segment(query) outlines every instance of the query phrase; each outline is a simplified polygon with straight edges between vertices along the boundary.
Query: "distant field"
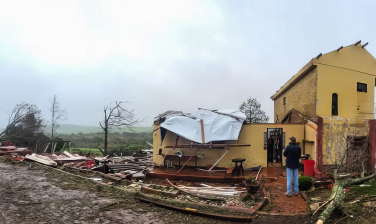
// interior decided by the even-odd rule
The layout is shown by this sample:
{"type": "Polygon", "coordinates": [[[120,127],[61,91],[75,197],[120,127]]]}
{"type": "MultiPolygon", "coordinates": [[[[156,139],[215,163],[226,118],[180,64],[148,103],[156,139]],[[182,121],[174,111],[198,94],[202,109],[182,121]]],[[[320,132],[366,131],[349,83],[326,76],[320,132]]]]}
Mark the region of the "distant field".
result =
{"type": "MultiPolygon", "coordinates": [[[[57,131],[58,134],[76,134],[80,133],[80,132],[84,134],[95,133],[103,132],[103,130],[98,126],[85,126],[79,125],[65,124],[61,124],[57,131]]],[[[136,133],[141,133],[143,132],[150,133],[152,132],[152,128],[151,126],[149,127],[133,127],[132,130],[136,133]]],[[[111,131],[114,132],[119,132],[121,133],[125,131],[126,132],[131,132],[128,128],[124,128],[120,129],[115,128],[111,131]]],[[[49,133],[49,127],[46,127],[45,131],[49,133]]]]}
{"type": "MultiPolygon", "coordinates": [[[[102,152],[97,148],[92,148],[91,151],[90,150],[90,148],[72,148],[72,152],[73,154],[75,153],[83,155],[87,154],[89,153],[90,151],[93,156],[94,155],[103,156],[102,152]]],[[[118,156],[125,155],[129,155],[129,152],[117,152],[118,156]]],[[[109,150],[110,153],[113,150],[109,150]]],[[[67,151],[69,151],[68,149],[67,151]]]]}
{"type": "MultiPolygon", "coordinates": [[[[85,154],[89,153],[90,149],[91,148],[72,148],[72,153],[77,153],[81,152],[81,153],[85,154]]],[[[92,148],[91,150],[91,154],[100,155],[102,156],[102,154],[98,148],[92,148]]]]}

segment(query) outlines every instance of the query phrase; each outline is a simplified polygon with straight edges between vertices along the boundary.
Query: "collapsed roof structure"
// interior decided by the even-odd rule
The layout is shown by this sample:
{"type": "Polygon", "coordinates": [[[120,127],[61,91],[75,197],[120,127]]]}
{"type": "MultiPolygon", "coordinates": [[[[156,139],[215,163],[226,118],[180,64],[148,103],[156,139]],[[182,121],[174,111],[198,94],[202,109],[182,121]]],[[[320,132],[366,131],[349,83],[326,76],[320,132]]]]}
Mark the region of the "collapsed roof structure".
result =
{"type": "Polygon", "coordinates": [[[168,111],[156,117],[155,120],[161,123],[161,128],[168,130],[186,139],[203,144],[215,141],[237,140],[243,124],[246,118],[244,114],[240,111],[231,109],[221,110],[211,110],[199,108],[199,110],[194,114],[189,114],[178,111],[168,111]]]}

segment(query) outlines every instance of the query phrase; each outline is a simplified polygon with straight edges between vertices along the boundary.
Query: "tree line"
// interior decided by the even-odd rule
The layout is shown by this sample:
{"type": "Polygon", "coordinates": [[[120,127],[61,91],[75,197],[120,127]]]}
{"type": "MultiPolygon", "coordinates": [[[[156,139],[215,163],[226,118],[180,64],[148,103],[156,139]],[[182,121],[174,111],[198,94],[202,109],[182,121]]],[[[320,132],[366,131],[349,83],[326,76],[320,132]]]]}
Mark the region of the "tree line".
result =
{"type": "MultiPolygon", "coordinates": [[[[33,149],[44,147],[46,145],[51,147],[47,151],[51,152],[58,145],[57,150],[62,147],[61,141],[63,141],[66,136],[58,136],[58,129],[60,126],[60,122],[67,118],[67,111],[61,107],[56,95],[54,95],[50,103],[50,111],[51,115],[49,120],[45,119],[40,109],[34,104],[23,102],[16,105],[9,115],[7,125],[4,130],[0,133],[0,140],[2,145],[14,145],[20,147],[27,147],[33,149]],[[50,133],[46,133],[44,132],[46,125],[51,125],[50,133]],[[53,143],[52,145],[47,145],[48,142],[53,143]]],[[[124,108],[124,102],[120,101],[116,101],[107,106],[104,107],[104,121],[99,123],[104,133],[104,137],[97,139],[98,147],[104,156],[108,154],[108,141],[111,130],[115,128],[128,127],[132,133],[132,127],[139,123],[140,119],[136,118],[133,110],[128,110],[124,108]],[[98,146],[104,141],[104,148],[103,150],[98,146]]],[[[121,145],[129,146],[130,144],[134,145],[134,142],[128,142],[120,141],[121,145]]],[[[143,144],[135,144],[139,147],[143,147],[143,144]]],[[[117,139],[113,139],[115,144],[117,139]]]]}
{"type": "Polygon", "coordinates": [[[50,113],[51,111],[51,121],[45,119],[40,109],[34,104],[24,102],[17,104],[10,114],[8,118],[8,122],[6,127],[0,134],[0,140],[2,143],[2,145],[13,145],[21,147],[35,148],[40,143],[48,141],[54,141],[54,134],[59,126],[59,122],[67,118],[67,112],[63,109],[60,108],[60,103],[57,99],[55,94],[52,100],[51,98],[50,113]],[[51,124],[51,135],[47,136],[44,130],[47,124],[51,124]]]}

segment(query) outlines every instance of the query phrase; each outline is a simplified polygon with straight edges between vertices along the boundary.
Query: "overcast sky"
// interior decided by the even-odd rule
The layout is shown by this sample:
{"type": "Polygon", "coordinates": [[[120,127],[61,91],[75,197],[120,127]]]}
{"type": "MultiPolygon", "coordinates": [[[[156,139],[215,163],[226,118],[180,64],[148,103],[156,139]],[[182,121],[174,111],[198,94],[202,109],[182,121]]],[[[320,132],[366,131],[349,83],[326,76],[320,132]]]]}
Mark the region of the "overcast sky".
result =
{"type": "Polygon", "coordinates": [[[30,1],[0,0],[0,66],[1,88],[0,127],[5,127],[9,113],[17,103],[26,102],[36,104],[42,111],[46,119],[50,118],[50,99],[56,94],[61,104],[69,113],[69,118],[62,123],[82,125],[97,125],[103,116],[103,106],[115,101],[129,101],[128,108],[134,109],[138,117],[147,116],[147,121],[141,126],[151,126],[154,117],[167,110],[181,110],[185,112],[194,112],[199,108],[219,109],[236,108],[250,96],[257,98],[273,123],[273,102],[270,98],[279,88],[313,57],[357,42],[370,42],[366,50],[376,56],[376,1],[185,1],[95,1],[91,0],[85,1],[30,1]]]}

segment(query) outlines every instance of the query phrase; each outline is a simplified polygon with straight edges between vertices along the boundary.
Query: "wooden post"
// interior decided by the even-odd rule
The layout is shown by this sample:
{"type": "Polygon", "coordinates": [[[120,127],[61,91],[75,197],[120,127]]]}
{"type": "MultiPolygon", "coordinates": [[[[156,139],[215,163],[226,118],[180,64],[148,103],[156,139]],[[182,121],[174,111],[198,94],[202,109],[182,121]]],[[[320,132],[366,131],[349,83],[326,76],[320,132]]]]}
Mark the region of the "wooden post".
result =
{"type": "Polygon", "coordinates": [[[37,153],[38,144],[39,140],[37,140],[35,149],[35,153],[37,153]]]}
{"type": "Polygon", "coordinates": [[[52,153],[54,153],[57,145],[57,142],[55,142],[54,144],[53,142],[53,147],[54,145],[52,153]]]}
{"type": "Polygon", "coordinates": [[[197,152],[199,149],[200,148],[198,148],[195,153],[194,152],[191,156],[186,162],[177,172],[178,174],[184,167],[192,158],[197,152]]]}
{"type": "Polygon", "coordinates": [[[48,148],[48,146],[49,146],[51,142],[49,142],[46,147],[44,151],[42,152],[46,152],[48,148]]]}
{"type": "Polygon", "coordinates": [[[204,124],[203,119],[200,120],[201,127],[202,141],[203,145],[205,143],[205,139],[204,124]]]}
{"type": "Polygon", "coordinates": [[[376,120],[370,120],[369,123],[370,124],[369,139],[370,144],[369,145],[369,154],[370,152],[369,166],[370,172],[373,173],[375,172],[375,157],[376,139],[376,131],[375,126],[376,120]]]}

